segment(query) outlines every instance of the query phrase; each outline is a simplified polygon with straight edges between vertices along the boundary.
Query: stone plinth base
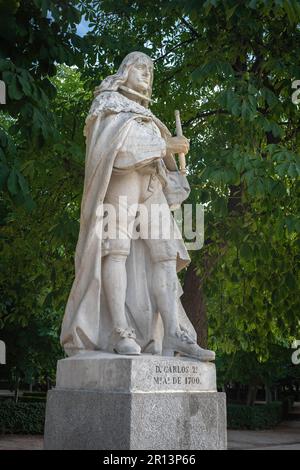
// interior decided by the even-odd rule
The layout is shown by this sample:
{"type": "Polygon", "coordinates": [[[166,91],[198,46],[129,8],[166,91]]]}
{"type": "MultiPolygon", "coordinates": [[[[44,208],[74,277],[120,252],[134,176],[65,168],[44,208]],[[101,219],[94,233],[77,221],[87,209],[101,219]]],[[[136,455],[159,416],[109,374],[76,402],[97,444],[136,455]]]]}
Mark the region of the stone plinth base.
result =
{"type": "Polygon", "coordinates": [[[225,394],[216,392],[215,366],[211,363],[203,363],[184,358],[168,358],[150,355],[134,356],[120,356],[112,354],[89,353],[63,360],[58,362],[57,387],[48,393],[45,433],[45,449],[144,450],[175,450],[226,449],[226,413],[225,394]]]}

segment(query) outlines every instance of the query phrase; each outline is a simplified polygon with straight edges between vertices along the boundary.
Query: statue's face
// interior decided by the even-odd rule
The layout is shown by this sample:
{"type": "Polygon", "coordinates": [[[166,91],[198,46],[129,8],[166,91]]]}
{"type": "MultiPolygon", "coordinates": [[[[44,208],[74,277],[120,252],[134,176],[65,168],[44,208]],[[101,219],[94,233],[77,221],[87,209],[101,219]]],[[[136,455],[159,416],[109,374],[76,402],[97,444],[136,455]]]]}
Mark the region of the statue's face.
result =
{"type": "Polygon", "coordinates": [[[149,67],[146,63],[137,63],[130,68],[127,81],[125,85],[130,88],[140,93],[145,94],[149,88],[151,84],[151,71],[149,67]]]}

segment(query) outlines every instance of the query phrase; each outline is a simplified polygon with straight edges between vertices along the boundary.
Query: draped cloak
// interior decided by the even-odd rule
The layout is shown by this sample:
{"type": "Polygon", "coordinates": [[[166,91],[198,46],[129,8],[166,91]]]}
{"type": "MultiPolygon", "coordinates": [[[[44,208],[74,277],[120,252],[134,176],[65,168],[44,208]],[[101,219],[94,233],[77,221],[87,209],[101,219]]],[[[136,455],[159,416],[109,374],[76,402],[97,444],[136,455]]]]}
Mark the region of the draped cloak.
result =
{"type": "MultiPolygon", "coordinates": [[[[85,125],[86,151],[84,188],[81,206],[80,229],[75,256],[75,277],[68,300],[63,321],[61,335],[61,344],[69,355],[79,350],[112,350],[112,338],[113,326],[107,306],[105,294],[101,288],[101,271],[102,259],[105,255],[99,229],[101,211],[113,169],[114,162],[135,119],[152,120],[160,130],[162,138],[170,134],[165,125],[146,108],[117,92],[103,92],[94,99],[85,125]]],[[[125,310],[129,327],[134,328],[137,336],[137,341],[143,349],[154,340],[156,351],[160,352],[163,332],[162,320],[156,309],[151,291],[152,261],[143,239],[131,240],[131,250],[126,262],[127,286],[125,310]]],[[[188,332],[196,340],[196,333],[185,313],[180,301],[182,290],[178,280],[179,287],[178,298],[178,312],[180,327],[188,332]]],[[[177,272],[186,266],[190,260],[182,241],[183,250],[179,251],[187,255],[177,255],[177,272]]],[[[173,155],[164,158],[165,166],[172,172],[178,171],[173,155]]]]}

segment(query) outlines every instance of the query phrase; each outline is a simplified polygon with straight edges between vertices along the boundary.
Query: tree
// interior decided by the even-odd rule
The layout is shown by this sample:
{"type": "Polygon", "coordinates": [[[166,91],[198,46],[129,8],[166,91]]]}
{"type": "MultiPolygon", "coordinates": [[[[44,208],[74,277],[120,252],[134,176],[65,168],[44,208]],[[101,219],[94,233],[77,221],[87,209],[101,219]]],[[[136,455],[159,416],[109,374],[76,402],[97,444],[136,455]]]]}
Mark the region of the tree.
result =
{"type": "Polygon", "coordinates": [[[300,368],[292,364],[291,357],[291,349],[275,345],[271,348],[269,360],[263,362],[259,361],[255,353],[242,351],[231,354],[223,354],[217,358],[218,382],[218,386],[226,390],[229,401],[232,400],[232,391],[237,392],[234,398],[239,402],[245,401],[247,405],[254,406],[259,387],[265,388],[265,398],[267,403],[273,400],[283,399],[286,392],[285,387],[289,387],[288,394],[293,395],[295,399],[299,390],[300,368]],[[246,393],[241,394],[241,386],[244,388],[246,393]]]}
{"type": "Polygon", "coordinates": [[[7,82],[9,102],[1,117],[1,188],[0,211],[2,218],[1,260],[4,259],[0,285],[3,300],[1,311],[2,324],[30,324],[33,314],[39,316],[46,307],[62,314],[73,276],[72,260],[78,231],[78,219],[83,177],[84,151],[82,128],[93,88],[108,74],[115,71],[126,53],[136,49],[147,53],[155,60],[154,104],[153,111],[174,131],[174,109],[180,109],[186,136],[191,139],[191,151],[188,160],[189,178],[192,188],[190,203],[205,203],[205,244],[203,250],[192,253],[192,263],[186,272],[184,303],[204,346],[207,338],[206,324],[209,324],[209,343],[221,353],[232,354],[241,351],[263,364],[273,353],[274,345],[287,346],[299,335],[299,165],[298,108],[291,101],[291,80],[300,77],[300,68],[298,64],[300,7],[297,1],[263,0],[239,2],[234,0],[165,0],[116,2],[111,0],[76,2],[32,1],[18,3],[5,17],[5,24],[14,26],[12,35],[4,39],[0,67],[3,79],[7,82]],[[76,36],[76,26],[83,14],[89,23],[89,31],[83,39],[76,36]],[[60,67],[56,77],[59,62],[79,68],[60,67]]]}
{"type": "Polygon", "coordinates": [[[44,145],[54,142],[57,137],[57,129],[50,108],[50,102],[55,96],[56,92],[55,87],[50,78],[56,75],[58,63],[83,67],[84,55],[88,49],[88,41],[78,36],[76,32],[77,26],[84,14],[84,3],[71,0],[63,2],[56,0],[25,0],[27,1],[0,2],[0,67],[1,77],[6,85],[7,95],[7,102],[3,109],[4,116],[0,129],[0,190],[8,191],[14,203],[25,204],[29,209],[34,207],[27,182],[22,171],[22,166],[27,165],[26,156],[32,151],[38,151],[44,145]]]}
{"type": "Polygon", "coordinates": [[[79,179],[83,174],[84,146],[81,129],[76,129],[76,119],[82,124],[83,116],[80,112],[86,103],[81,83],[75,70],[62,69],[57,73],[60,63],[75,67],[83,67],[85,54],[89,47],[88,40],[77,35],[77,27],[84,15],[85,2],[48,0],[28,0],[17,2],[0,2],[0,75],[6,86],[7,96],[6,105],[2,107],[0,118],[0,246],[1,256],[0,279],[0,321],[1,335],[6,340],[8,348],[8,366],[13,374],[16,385],[21,378],[31,382],[31,377],[42,381],[47,369],[50,374],[58,357],[62,355],[58,340],[60,324],[67,293],[66,287],[71,280],[74,247],[78,230],[78,211],[81,187],[79,179]],[[70,78],[66,85],[65,76],[69,72],[70,78]],[[57,96],[57,84],[62,95],[57,96]],[[60,242],[64,232],[65,243],[60,242]],[[72,95],[72,102],[68,94],[72,95]]]}
{"type": "Polygon", "coordinates": [[[52,114],[58,130],[55,144],[44,146],[40,151],[32,150],[23,154],[26,159],[21,172],[30,184],[30,195],[35,205],[31,212],[22,204],[13,204],[8,193],[3,193],[1,201],[5,218],[2,224],[0,246],[1,256],[0,279],[0,337],[7,343],[7,365],[6,372],[10,371],[10,381],[17,389],[21,381],[28,383],[44,383],[47,376],[53,379],[55,375],[56,361],[64,355],[59,345],[59,336],[62,316],[73,278],[73,261],[79,226],[79,210],[83,184],[85,147],[82,132],[82,126],[91,99],[90,92],[86,92],[77,69],[61,66],[53,82],[57,89],[56,97],[52,102],[52,114]]]}
{"type": "Polygon", "coordinates": [[[184,302],[192,319],[198,318],[201,329],[207,322],[205,313],[209,311],[210,343],[220,351],[229,352],[238,350],[255,351],[260,360],[267,359],[273,344],[288,341],[299,334],[298,312],[299,308],[299,177],[300,173],[298,123],[298,109],[291,101],[291,80],[300,76],[300,70],[296,59],[300,36],[299,28],[300,6],[296,1],[183,1],[163,1],[128,2],[120,4],[107,0],[94,7],[90,14],[96,16],[92,24],[93,32],[99,38],[97,44],[99,58],[104,57],[115,66],[129,50],[143,50],[155,59],[156,77],[154,92],[155,99],[154,111],[174,129],[173,111],[177,108],[181,109],[186,134],[191,140],[192,148],[189,160],[189,175],[192,186],[191,202],[207,203],[205,249],[193,254],[191,267],[187,271],[184,302]],[[129,40],[124,44],[125,31],[129,40]]]}

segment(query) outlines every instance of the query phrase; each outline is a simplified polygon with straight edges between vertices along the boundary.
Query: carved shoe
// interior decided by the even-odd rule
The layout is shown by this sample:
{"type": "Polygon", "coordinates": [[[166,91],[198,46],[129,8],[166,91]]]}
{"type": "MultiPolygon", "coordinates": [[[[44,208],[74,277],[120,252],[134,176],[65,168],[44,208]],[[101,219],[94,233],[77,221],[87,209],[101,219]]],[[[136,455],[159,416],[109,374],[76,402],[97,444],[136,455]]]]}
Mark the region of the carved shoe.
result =
{"type": "Polygon", "coordinates": [[[181,355],[190,357],[206,362],[215,360],[215,352],[201,348],[188,334],[186,331],[177,331],[175,336],[169,336],[163,339],[163,347],[162,356],[174,356],[176,352],[181,355]]]}
{"type": "Polygon", "coordinates": [[[115,344],[114,348],[114,352],[124,355],[138,355],[141,353],[141,349],[135,340],[137,338],[133,329],[129,329],[117,328],[113,331],[118,334],[120,338],[118,342],[115,344]]]}

